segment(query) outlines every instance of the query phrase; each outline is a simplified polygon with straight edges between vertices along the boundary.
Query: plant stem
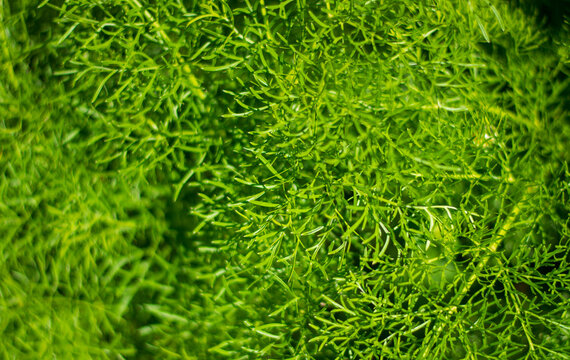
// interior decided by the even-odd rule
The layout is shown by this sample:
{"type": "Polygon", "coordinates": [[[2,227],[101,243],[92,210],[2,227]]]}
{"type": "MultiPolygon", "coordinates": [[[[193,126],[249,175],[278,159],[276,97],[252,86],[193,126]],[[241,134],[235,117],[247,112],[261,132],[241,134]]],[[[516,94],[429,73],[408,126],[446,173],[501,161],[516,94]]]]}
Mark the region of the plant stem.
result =
{"type": "MultiPolygon", "coordinates": [[[[467,295],[479,277],[478,275],[487,264],[493,254],[495,254],[499,246],[507,233],[512,229],[514,222],[521,211],[523,205],[528,199],[531,194],[534,193],[535,189],[529,187],[526,190],[522,198],[516,204],[502,226],[497,233],[493,242],[488,247],[484,249],[482,257],[469,278],[463,285],[459,291],[455,299],[457,304],[460,304],[467,295]]],[[[454,305],[449,308],[447,317],[448,321],[451,316],[459,311],[459,305],[454,305]]],[[[435,338],[438,339],[445,328],[445,323],[442,323],[435,331],[435,338]]],[[[428,346],[425,350],[422,357],[425,359],[432,346],[428,346]]],[[[534,352],[533,342],[531,342],[529,337],[529,345],[534,352]]]]}

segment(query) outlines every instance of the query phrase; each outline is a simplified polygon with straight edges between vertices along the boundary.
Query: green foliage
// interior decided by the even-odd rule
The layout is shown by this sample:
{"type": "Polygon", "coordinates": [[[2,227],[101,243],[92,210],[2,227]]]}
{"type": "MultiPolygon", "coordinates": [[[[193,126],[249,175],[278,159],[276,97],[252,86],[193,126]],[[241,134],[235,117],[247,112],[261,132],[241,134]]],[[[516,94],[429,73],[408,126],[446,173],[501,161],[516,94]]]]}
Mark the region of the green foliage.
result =
{"type": "Polygon", "coordinates": [[[0,257],[0,353],[3,358],[366,359],[570,359],[569,261],[570,131],[568,18],[547,30],[515,4],[498,1],[332,1],[70,0],[22,1],[0,0],[0,257]]]}

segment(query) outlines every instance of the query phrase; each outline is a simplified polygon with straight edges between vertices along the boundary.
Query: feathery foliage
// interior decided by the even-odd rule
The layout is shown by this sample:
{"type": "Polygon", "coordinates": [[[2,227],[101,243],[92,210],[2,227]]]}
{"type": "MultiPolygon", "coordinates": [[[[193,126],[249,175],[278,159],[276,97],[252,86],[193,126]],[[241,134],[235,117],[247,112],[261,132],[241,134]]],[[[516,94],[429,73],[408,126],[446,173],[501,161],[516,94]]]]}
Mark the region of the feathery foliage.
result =
{"type": "Polygon", "coordinates": [[[497,0],[344,1],[81,0],[0,0],[0,277],[0,353],[2,358],[332,359],[570,359],[570,267],[569,238],[570,154],[569,19],[562,11],[553,27],[533,7],[497,0]]]}

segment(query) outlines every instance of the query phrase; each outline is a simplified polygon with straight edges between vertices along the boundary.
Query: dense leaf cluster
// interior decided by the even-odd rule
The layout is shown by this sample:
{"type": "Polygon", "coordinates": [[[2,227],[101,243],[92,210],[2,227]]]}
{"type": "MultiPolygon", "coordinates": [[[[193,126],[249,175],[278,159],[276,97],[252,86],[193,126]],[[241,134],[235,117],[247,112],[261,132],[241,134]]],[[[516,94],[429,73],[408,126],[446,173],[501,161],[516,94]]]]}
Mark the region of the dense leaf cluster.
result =
{"type": "Polygon", "coordinates": [[[360,359],[561,359],[570,357],[569,261],[570,131],[568,19],[563,15],[557,27],[544,28],[512,3],[497,1],[334,1],[68,0],[22,1],[0,0],[0,277],[0,353],[7,358],[360,359]]]}

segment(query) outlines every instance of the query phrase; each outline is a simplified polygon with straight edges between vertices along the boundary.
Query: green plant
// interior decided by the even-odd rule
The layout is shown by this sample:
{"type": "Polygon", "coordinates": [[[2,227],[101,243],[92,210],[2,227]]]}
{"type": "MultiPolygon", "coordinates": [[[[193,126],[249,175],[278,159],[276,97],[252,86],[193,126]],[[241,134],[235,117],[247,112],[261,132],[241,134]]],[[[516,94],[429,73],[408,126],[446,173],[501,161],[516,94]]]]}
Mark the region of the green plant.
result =
{"type": "Polygon", "coordinates": [[[319,359],[558,359],[570,357],[568,196],[570,192],[568,98],[568,18],[559,28],[542,31],[520,9],[500,1],[283,1],[89,0],[5,1],[0,2],[2,69],[0,85],[0,231],[1,235],[0,350],[5,358],[62,358],[319,359]]]}

